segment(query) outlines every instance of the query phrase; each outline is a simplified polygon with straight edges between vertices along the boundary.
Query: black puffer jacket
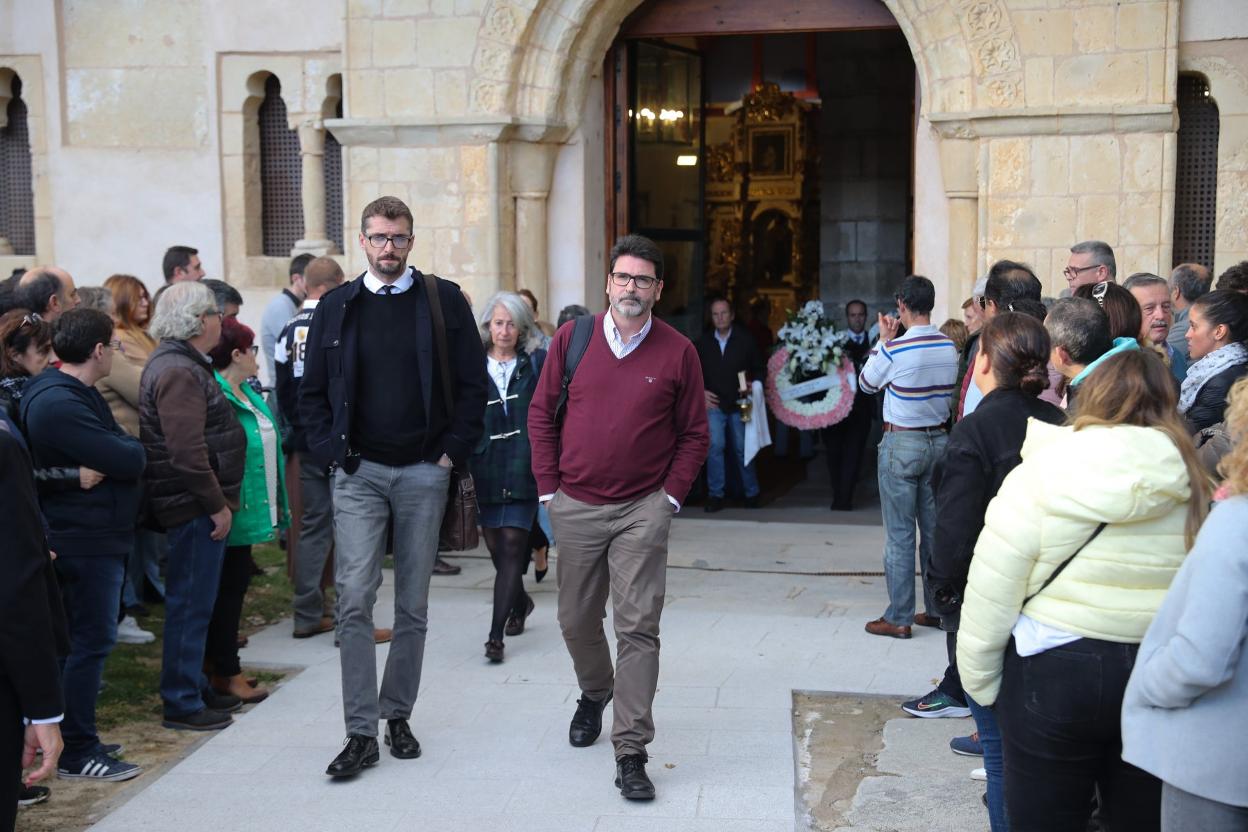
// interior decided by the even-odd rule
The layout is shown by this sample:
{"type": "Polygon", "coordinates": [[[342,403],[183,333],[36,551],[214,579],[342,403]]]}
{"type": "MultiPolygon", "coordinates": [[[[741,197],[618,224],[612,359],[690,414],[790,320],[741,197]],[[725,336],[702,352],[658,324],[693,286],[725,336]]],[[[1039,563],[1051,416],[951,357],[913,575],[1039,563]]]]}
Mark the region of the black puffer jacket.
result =
{"type": "Polygon", "coordinates": [[[228,508],[237,509],[246,452],[246,435],[216,380],[209,361],[197,350],[184,341],[165,340],[153,351],[142,374],[140,389],[140,436],[147,454],[146,482],[149,517],[166,528],[228,508]]]}
{"type": "Polygon", "coordinates": [[[1230,389],[1236,381],[1248,374],[1248,364],[1236,364],[1209,378],[1200,388],[1192,405],[1184,415],[1188,423],[1189,429],[1192,433],[1198,433],[1204,429],[1223,421],[1230,389]]]}
{"type": "MultiPolygon", "coordinates": [[[[45,496],[58,492],[76,490],[82,488],[79,467],[36,467],[33,472],[38,495],[45,496]]],[[[25,385],[29,380],[28,376],[0,378],[0,406],[13,424],[20,431],[13,436],[28,450],[28,445],[20,419],[19,406],[25,385]]]]}

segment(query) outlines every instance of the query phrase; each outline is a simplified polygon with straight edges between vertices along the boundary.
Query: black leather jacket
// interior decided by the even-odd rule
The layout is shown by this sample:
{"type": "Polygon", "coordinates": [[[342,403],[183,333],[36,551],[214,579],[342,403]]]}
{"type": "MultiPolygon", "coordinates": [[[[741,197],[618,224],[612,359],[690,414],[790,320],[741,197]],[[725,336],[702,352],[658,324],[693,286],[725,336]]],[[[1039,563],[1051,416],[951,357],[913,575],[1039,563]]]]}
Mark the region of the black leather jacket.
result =
{"type": "MultiPolygon", "coordinates": [[[[38,495],[42,496],[81,488],[80,470],[76,467],[36,467],[33,472],[38,495]]],[[[0,405],[15,426],[24,431],[18,412],[20,401],[28,376],[19,376],[0,379],[0,405]]],[[[25,444],[25,436],[20,436],[19,441],[25,444]]]]}
{"type": "Polygon", "coordinates": [[[1197,433],[1213,425],[1223,421],[1230,389],[1240,378],[1248,374],[1248,364],[1238,364],[1229,367],[1208,379],[1199,390],[1192,405],[1185,414],[1191,433],[1197,433]]]}

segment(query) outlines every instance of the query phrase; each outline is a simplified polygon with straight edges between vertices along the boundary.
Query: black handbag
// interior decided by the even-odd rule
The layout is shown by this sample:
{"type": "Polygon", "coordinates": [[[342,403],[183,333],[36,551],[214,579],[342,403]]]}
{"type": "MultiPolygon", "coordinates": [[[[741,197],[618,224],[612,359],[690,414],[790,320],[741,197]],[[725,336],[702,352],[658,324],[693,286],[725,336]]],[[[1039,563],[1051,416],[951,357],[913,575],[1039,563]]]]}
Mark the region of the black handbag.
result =
{"type": "MultiPolygon", "coordinates": [[[[474,482],[471,474],[468,470],[455,466],[451,470],[449,491],[440,531],[438,551],[463,551],[475,549],[479,544],[479,527],[478,506],[474,482]]],[[[430,306],[435,338],[439,356],[442,392],[448,419],[448,426],[454,423],[453,389],[451,379],[445,322],[435,276],[425,273],[424,280],[430,306]]]]}

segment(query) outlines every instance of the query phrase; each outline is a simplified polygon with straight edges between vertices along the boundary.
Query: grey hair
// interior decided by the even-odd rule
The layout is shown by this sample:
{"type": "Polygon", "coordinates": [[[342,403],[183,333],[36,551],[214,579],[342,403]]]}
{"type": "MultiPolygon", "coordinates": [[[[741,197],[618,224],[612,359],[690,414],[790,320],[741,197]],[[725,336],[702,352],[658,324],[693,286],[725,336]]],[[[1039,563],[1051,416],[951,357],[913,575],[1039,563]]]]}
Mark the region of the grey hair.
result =
{"type": "Polygon", "coordinates": [[[1072,297],[1057,300],[1045,320],[1045,327],[1050,337],[1052,346],[1065,348],[1074,363],[1085,366],[1108,351],[1113,346],[1108,316],[1095,301],[1086,298],[1072,297]]]}
{"type": "Polygon", "coordinates": [[[114,313],[114,304],[111,290],[102,286],[93,286],[89,287],[79,287],[79,295],[81,306],[103,312],[110,315],[114,313]]]}
{"type": "Polygon", "coordinates": [[[149,333],[155,340],[172,340],[185,341],[202,334],[204,326],[202,318],[203,314],[219,312],[216,299],[211,290],[196,280],[169,284],[159,295],[151,322],[148,327],[149,333]]]}
{"type": "Polygon", "coordinates": [[[1152,273],[1142,272],[1137,272],[1129,276],[1123,284],[1123,288],[1130,290],[1137,287],[1142,287],[1160,285],[1169,288],[1169,282],[1164,278],[1152,273]]]}
{"type": "Polygon", "coordinates": [[[1091,265],[1106,266],[1111,282],[1116,279],[1116,259],[1112,248],[1108,243],[1097,240],[1088,240],[1076,244],[1069,249],[1072,254],[1091,254],[1091,265]]]}
{"type": "Polygon", "coordinates": [[[541,348],[543,343],[542,334],[536,325],[530,308],[521,296],[512,292],[502,291],[496,293],[489,298],[478,316],[478,320],[483,346],[488,350],[492,344],[490,333],[490,325],[495,307],[502,306],[510,315],[518,331],[517,345],[527,354],[532,355],[534,351],[541,348]]]}
{"type": "Polygon", "coordinates": [[[1173,269],[1170,278],[1171,288],[1178,289],[1182,298],[1190,304],[1206,293],[1210,291],[1212,283],[1212,275],[1208,273],[1203,277],[1193,264],[1180,264],[1173,269]]]}

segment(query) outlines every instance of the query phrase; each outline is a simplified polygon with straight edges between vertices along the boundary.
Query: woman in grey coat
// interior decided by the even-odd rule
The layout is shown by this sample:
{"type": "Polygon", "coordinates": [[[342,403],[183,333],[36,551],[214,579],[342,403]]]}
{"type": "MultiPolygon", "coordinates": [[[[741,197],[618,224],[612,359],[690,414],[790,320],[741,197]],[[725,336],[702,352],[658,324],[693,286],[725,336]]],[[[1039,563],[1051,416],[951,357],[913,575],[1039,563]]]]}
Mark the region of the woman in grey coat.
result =
{"type": "Polygon", "coordinates": [[[1248,619],[1248,493],[1248,378],[1235,384],[1226,413],[1228,430],[1237,443],[1219,466],[1227,481],[1219,494],[1225,498],[1211,511],[1142,643],[1125,696],[1122,711],[1123,759],[1163,780],[1162,832],[1248,832],[1248,662],[1244,658],[1248,619]]]}

